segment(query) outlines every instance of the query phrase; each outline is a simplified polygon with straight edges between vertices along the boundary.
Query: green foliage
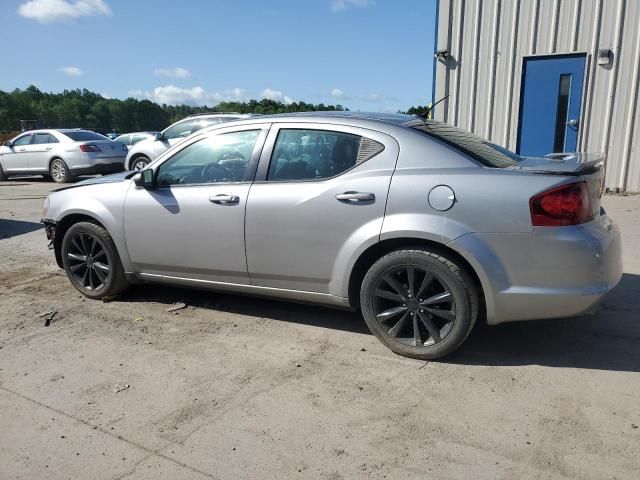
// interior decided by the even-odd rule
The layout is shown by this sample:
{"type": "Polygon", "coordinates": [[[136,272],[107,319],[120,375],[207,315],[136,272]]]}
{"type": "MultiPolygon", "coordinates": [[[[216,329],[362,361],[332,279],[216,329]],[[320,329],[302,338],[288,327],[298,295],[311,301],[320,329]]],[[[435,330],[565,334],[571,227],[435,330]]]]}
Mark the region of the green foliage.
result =
{"type": "Polygon", "coordinates": [[[33,85],[24,90],[17,89],[11,92],[0,91],[0,131],[11,131],[20,129],[20,120],[39,120],[43,127],[56,128],[74,128],[79,127],[102,131],[128,132],[133,131],[161,130],[172,123],[192,114],[216,111],[268,114],[294,112],[317,111],[342,111],[349,110],[340,105],[309,104],[304,102],[296,102],[289,104],[266,99],[243,102],[222,102],[215,106],[207,106],[197,107],[185,105],[174,106],[166,105],[161,106],[148,100],[140,100],[129,98],[125,100],[107,99],[98,94],[85,89],[65,90],[61,93],[44,93],[33,85]]]}

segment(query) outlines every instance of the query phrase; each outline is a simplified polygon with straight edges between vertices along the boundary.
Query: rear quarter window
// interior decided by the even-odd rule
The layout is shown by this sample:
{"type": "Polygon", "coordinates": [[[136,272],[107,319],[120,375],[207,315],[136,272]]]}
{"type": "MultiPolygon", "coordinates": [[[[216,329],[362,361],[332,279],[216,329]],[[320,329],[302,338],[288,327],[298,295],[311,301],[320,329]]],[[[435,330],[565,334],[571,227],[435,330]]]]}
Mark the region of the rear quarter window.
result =
{"type": "Polygon", "coordinates": [[[486,167],[495,168],[507,168],[518,164],[523,158],[507,149],[491,142],[479,136],[465,130],[440,122],[428,121],[415,125],[411,125],[411,128],[448,145],[472,158],[486,167]]]}

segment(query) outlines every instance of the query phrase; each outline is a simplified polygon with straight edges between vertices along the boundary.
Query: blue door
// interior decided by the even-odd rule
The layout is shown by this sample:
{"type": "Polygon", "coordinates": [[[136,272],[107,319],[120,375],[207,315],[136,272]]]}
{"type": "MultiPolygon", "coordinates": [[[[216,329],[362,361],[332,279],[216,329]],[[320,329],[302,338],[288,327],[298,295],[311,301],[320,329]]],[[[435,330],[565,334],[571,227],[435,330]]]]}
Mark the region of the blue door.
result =
{"type": "Polygon", "coordinates": [[[524,58],[517,151],[522,156],[543,156],[550,153],[563,152],[575,152],[577,148],[585,64],[586,55],[571,55],[573,56],[534,57],[524,58]]]}

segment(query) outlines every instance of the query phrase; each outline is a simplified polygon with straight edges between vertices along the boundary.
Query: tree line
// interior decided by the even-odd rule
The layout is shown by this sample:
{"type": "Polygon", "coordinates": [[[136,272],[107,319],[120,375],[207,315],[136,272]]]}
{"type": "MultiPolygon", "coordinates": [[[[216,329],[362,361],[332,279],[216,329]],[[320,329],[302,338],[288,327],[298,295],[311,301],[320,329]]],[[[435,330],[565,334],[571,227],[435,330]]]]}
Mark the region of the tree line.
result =
{"type": "Polygon", "coordinates": [[[159,131],[180,119],[193,114],[215,111],[268,114],[313,111],[343,111],[347,109],[340,105],[313,104],[302,102],[294,102],[289,104],[267,99],[244,102],[222,102],[214,106],[160,105],[150,101],[131,98],[123,100],[106,98],[101,95],[85,89],[65,90],[61,93],[45,93],[33,85],[24,90],[16,89],[10,92],[0,91],[0,132],[20,130],[20,120],[38,120],[43,128],[83,128],[105,132],[114,130],[118,132],[145,131],[159,131]]]}
{"type": "MultiPolygon", "coordinates": [[[[313,111],[348,111],[341,105],[312,104],[303,102],[294,102],[289,104],[267,99],[244,102],[222,102],[214,106],[162,105],[149,101],[130,98],[123,100],[106,98],[101,95],[85,89],[65,90],[61,93],[45,93],[33,85],[24,90],[16,89],[10,92],[0,91],[0,132],[12,132],[20,129],[20,120],[37,120],[42,128],[83,128],[103,132],[159,131],[178,120],[193,114],[215,111],[267,114],[313,111]]],[[[409,109],[406,113],[419,114],[426,112],[428,106],[417,106],[409,109]]]]}

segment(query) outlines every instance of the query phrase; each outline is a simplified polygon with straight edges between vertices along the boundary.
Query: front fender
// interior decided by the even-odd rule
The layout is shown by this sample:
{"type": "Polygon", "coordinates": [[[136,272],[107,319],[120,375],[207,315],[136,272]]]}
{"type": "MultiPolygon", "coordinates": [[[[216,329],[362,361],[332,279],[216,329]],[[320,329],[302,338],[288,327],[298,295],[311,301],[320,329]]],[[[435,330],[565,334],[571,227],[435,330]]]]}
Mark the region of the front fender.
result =
{"type": "Polygon", "coordinates": [[[121,186],[128,186],[127,181],[122,184],[109,184],[95,185],[70,189],[52,193],[50,197],[49,218],[59,223],[71,215],[83,215],[91,218],[98,222],[108,231],[114,242],[124,268],[125,272],[132,272],[133,268],[126,247],[122,220],[124,192],[121,186]]]}

